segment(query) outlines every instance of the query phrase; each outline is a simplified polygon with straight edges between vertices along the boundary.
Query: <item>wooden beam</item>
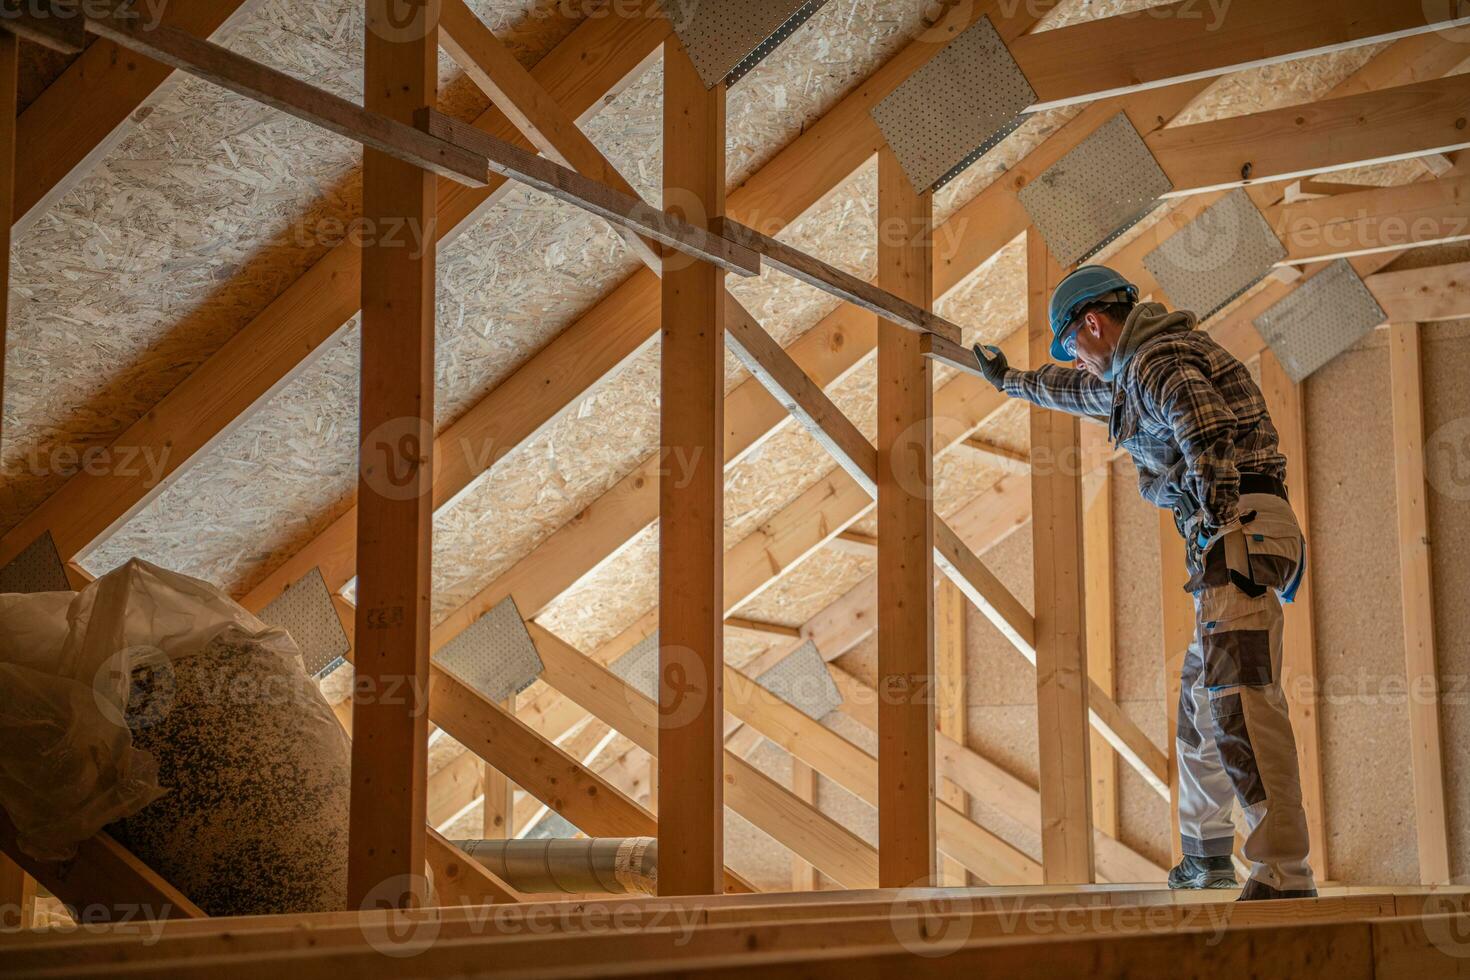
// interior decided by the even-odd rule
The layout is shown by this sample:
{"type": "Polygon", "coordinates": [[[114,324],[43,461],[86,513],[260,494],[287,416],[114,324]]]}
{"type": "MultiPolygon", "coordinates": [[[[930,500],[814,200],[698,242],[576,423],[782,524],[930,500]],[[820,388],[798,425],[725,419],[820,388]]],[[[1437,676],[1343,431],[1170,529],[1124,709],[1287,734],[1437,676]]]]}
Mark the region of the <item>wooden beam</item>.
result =
{"type": "Polygon", "coordinates": [[[1389,322],[1409,322],[1422,323],[1458,319],[1470,316],[1470,261],[1432,267],[1380,273],[1366,277],[1364,281],[1385,313],[1389,322]]]}
{"type": "Polygon", "coordinates": [[[1470,77],[1449,77],[1236,117],[1159,130],[1146,138],[1147,145],[1175,187],[1167,196],[1180,196],[1268,181],[1276,181],[1408,158],[1431,152],[1448,152],[1470,146],[1470,130],[1458,125],[1470,112],[1470,77]]]}
{"type": "Polygon", "coordinates": [[[1410,750],[1414,776],[1415,816],[1421,882],[1427,884],[1448,883],[1451,874],[1439,709],[1440,702],[1433,600],[1433,580],[1425,484],[1423,401],[1420,330],[1416,323],[1395,323],[1390,326],[1390,358],[1400,570],[1407,682],[1409,686],[1410,750]]]}
{"type": "Polygon", "coordinates": [[[743,277],[758,276],[761,265],[759,253],[720,236],[717,225],[707,228],[698,224],[697,214],[680,220],[673,212],[658,211],[635,194],[627,194],[493,136],[430,108],[419,115],[418,124],[424,131],[451,144],[465,148],[487,160],[489,170],[596,215],[621,228],[647,236],[698,261],[711,263],[743,277]]]}
{"type": "Polygon", "coordinates": [[[1287,250],[1285,264],[1299,264],[1457,241],[1470,237],[1470,175],[1381,188],[1370,188],[1282,206],[1267,216],[1287,250]]]}
{"type": "MultiPolygon", "coordinates": [[[[877,853],[864,840],[801,800],[732,751],[725,750],[723,736],[720,740],[729,806],[766,833],[787,846],[846,887],[874,887],[877,879],[877,853]]],[[[543,660],[545,681],[651,754],[659,755],[660,713],[650,699],[540,626],[528,626],[543,660]]],[[[659,782],[672,777],[662,763],[659,782]]],[[[666,820],[666,799],[660,801],[659,813],[666,820]]],[[[721,678],[728,684],[733,674],[727,667],[721,678]]],[[[661,876],[663,859],[660,845],[661,876]]]]}
{"type": "MultiPolygon", "coordinates": [[[[356,104],[213,43],[166,25],[150,26],[118,13],[92,17],[89,12],[85,22],[88,31],[147,57],[284,112],[374,150],[473,187],[486,186],[487,164],[481,155],[415,129],[412,117],[390,117],[356,104]]],[[[44,21],[52,18],[23,13],[22,21],[32,18],[44,21]]]]}
{"type": "MultiPolygon", "coordinates": [[[[366,241],[363,249],[358,552],[362,559],[357,589],[348,888],[350,906],[357,908],[386,881],[421,882],[418,894],[402,891],[409,902],[425,900],[424,884],[428,716],[425,703],[428,685],[432,534],[431,484],[434,410],[435,249],[407,249],[386,239],[366,241]]],[[[369,0],[366,20],[365,105],[368,112],[404,127],[419,109],[437,102],[437,5],[415,8],[419,22],[406,31],[393,29],[391,0],[369,0]]],[[[435,241],[436,184],[429,170],[372,148],[364,150],[363,216],[368,226],[419,228],[421,241],[435,241]]]]}
{"type": "Polygon", "coordinates": [[[1188,648],[1195,638],[1196,629],[1193,602],[1185,588],[1188,577],[1185,548],[1170,511],[1160,510],[1157,516],[1160,571],[1162,660],[1166,695],[1163,707],[1166,719],[1168,762],[1168,792],[1169,796],[1173,860],[1177,863],[1182,855],[1182,842],[1179,834],[1178,707],[1182,684],[1182,669],[1188,648]]]}
{"type": "Polygon", "coordinates": [[[34,923],[36,881],[8,856],[0,851],[0,933],[33,928],[34,923]]]}
{"type": "MultiPolygon", "coordinates": [[[[0,29],[0,405],[4,404],[6,351],[9,320],[10,260],[11,231],[15,215],[17,164],[17,119],[19,39],[13,34],[0,29]]],[[[4,440],[4,422],[0,418],[0,443],[4,440]]]]}
{"type": "Polygon", "coordinates": [[[1434,9],[1417,3],[1376,0],[1297,0],[1285,6],[1272,0],[1236,0],[1216,8],[1192,0],[1178,2],[1023,36],[1010,42],[1009,49],[1037,95],[1031,111],[1038,111],[1403,38],[1470,23],[1470,19],[1453,17],[1449,4],[1434,9]]]}
{"type": "MultiPolygon", "coordinates": [[[[878,673],[881,689],[892,694],[880,706],[878,732],[880,881],[885,888],[933,884],[936,868],[934,747],[935,711],[927,691],[934,675],[933,483],[932,368],[920,352],[919,337],[900,324],[880,318],[878,329],[877,399],[878,403],[877,481],[879,614],[878,619],[878,673]]],[[[886,146],[878,152],[878,279],[881,287],[924,310],[933,305],[932,194],[917,195],[892,150],[886,146]]]]}
{"type": "MultiPolygon", "coordinates": [[[[442,0],[440,43],[473,82],[481,89],[538,151],[555,162],[631,198],[639,198],[637,192],[585,134],[566,111],[462,0],[442,0]]],[[[622,225],[614,225],[637,257],[654,272],[661,273],[661,249],[622,225]]]]}
{"type": "Polygon", "coordinates": [[[956,325],[926,309],[777,240],[728,218],[718,226],[724,236],[761,254],[766,263],[788,275],[875,314],[887,321],[921,333],[932,333],[959,344],[962,330],[956,325]]]}
{"type": "Polygon", "coordinates": [[[78,843],[75,857],[66,861],[39,861],[18,848],[16,829],[4,811],[0,809],[0,852],[70,909],[85,911],[91,922],[122,922],[137,918],[152,920],[176,918],[205,918],[204,911],[105,832],[78,843]]]}
{"type": "MultiPolygon", "coordinates": [[[[119,46],[109,40],[97,38],[26,108],[19,118],[16,159],[18,177],[12,221],[18,234],[65,194],[131,129],[137,109],[174,73],[170,67],[119,46]]],[[[160,7],[159,23],[199,37],[210,37],[239,12],[245,0],[194,0],[188,3],[170,3],[160,7]]]]}
{"type": "MultiPolygon", "coordinates": [[[[1039,776],[1042,807],[1042,851],[1046,882],[1093,882],[1092,819],[1082,512],[1081,473],[1059,465],[1048,472],[1032,471],[1032,493],[1039,776]]],[[[1051,336],[1047,311],[1050,298],[1063,273],[1034,229],[1027,234],[1027,257],[1030,363],[1038,366],[1048,361],[1051,336]]],[[[1077,418],[1034,407],[1030,411],[1032,456],[1045,451],[1053,460],[1080,459],[1080,435],[1077,418]]]]}
{"type": "MultiPolygon", "coordinates": [[[[515,785],[501,771],[488,763],[482,763],[483,801],[482,832],[484,839],[503,839],[515,837],[514,806],[515,785]]],[[[515,698],[511,697],[502,705],[508,713],[515,715],[515,698]]]]}
{"type": "MultiPolygon", "coordinates": [[[[1319,693],[1314,616],[1313,577],[1310,567],[1298,590],[1295,602],[1284,606],[1283,659],[1281,684],[1289,701],[1297,746],[1302,800],[1309,832],[1311,865],[1317,880],[1329,880],[1318,700],[1319,693]]],[[[1287,460],[1289,498],[1300,524],[1310,538],[1310,521],[1304,387],[1292,382],[1273,353],[1265,351],[1260,360],[1261,387],[1273,423],[1280,437],[1280,450],[1287,460]]]]}
{"type": "Polygon", "coordinates": [[[802,635],[799,628],[739,617],[727,617],[724,624],[726,628],[771,637],[798,638],[802,635]]]}
{"type": "Polygon", "coordinates": [[[35,45],[63,55],[80,55],[86,46],[86,30],[84,20],[77,10],[41,1],[25,5],[7,3],[0,21],[0,31],[14,38],[22,38],[35,45]]]}
{"type": "Polygon", "coordinates": [[[525,902],[526,896],[496,876],[473,858],[461,851],[431,827],[426,833],[426,860],[433,875],[435,904],[439,906],[476,906],[525,902]]]}
{"type": "MultiPolygon", "coordinates": [[[[658,745],[661,826],[659,892],[668,896],[717,893],[723,857],[723,597],[724,381],[725,284],[723,271],[713,264],[665,255],[662,298],[660,428],[664,470],[660,477],[659,548],[659,718],[658,745]]],[[[664,47],[664,203],[671,211],[713,228],[725,209],[725,91],[722,84],[707,90],[680,43],[671,37],[664,47]]]]}
{"type": "MultiPolygon", "coordinates": [[[[951,580],[944,578],[938,583],[935,607],[937,682],[937,731],[961,745],[967,742],[968,700],[966,606],[965,596],[951,580]]],[[[940,779],[938,799],[962,814],[968,815],[969,800],[963,788],[948,779],[940,779]]],[[[945,856],[941,863],[942,881],[952,886],[963,887],[969,885],[968,874],[964,866],[952,857],[945,856]]]]}
{"type": "MultiPolygon", "coordinates": [[[[1083,556],[1086,587],[1084,591],[1088,674],[1096,689],[1116,698],[1116,665],[1114,655],[1112,476],[1110,466],[1104,466],[1091,477],[1084,477],[1084,490],[1091,490],[1084,503],[1083,524],[1083,556]]],[[[1118,764],[1116,755],[1104,738],[1092,731],[1089,740],[1094,825],[1109,837],[1119,837],[1120,815],[1117,783],[1118,764]]]]}
{"type": "MultiPolygon", "coordinates": [[[[817,792],[816,771],[810,766],[793,756],[791,760],[791,792],[799,799],[814,806],[817,802],[817,792]]],[[[816,867],[793,852],[791,858],[793,891],[813,891],[819,888],[819,874],[816,867]]]]}

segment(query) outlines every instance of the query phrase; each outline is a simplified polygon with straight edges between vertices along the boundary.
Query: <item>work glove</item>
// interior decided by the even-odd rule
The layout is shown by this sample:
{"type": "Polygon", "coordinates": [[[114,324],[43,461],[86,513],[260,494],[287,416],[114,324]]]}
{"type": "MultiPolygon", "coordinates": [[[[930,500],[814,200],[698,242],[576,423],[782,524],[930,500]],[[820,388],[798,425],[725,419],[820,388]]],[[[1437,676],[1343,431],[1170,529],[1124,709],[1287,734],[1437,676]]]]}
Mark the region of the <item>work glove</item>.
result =
{"type": "Polygon", "coordinates": [[[1009,365],[1007,359],[1001,350],[993,345],[983,345],[976,344],[973,349],[976,356],[979,368],[985,379],[998,391],[1005,394],[1004,380],[1009,370],[1009,365]]]}

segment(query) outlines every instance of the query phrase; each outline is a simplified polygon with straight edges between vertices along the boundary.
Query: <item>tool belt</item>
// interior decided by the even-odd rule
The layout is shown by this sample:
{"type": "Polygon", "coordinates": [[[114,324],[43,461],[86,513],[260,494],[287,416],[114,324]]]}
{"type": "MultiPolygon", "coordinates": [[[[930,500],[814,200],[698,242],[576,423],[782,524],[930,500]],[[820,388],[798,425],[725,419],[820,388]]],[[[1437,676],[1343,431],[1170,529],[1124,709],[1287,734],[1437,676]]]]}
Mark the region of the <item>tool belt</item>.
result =
{"type": "MultiPolygon", "coordinates": [[[[1216,530],[1203,549],[1195,538],[1203,530],[1199,503],[1185,490],[1173,509],[1177,527],[1186,543],[1188,568],[1190,577],[1187,589],[1193,593],[1210,586],[1232,583],[1248,596],[1260,596],[1269,588],[1282,588],[1287,585],[1271,575],[1258,576],[1252,562],[1246,537],[1257,518],[1256,510],[1242,512],[1231,525],[1216,530]]],[[[1240,473],[1239,493],[1242,498],[1249,495],[1267,495],[1288,501],[1286,483],[1272,476],[1256,473],[1240,473]]],[[[1259,535],[1250,535],[1256,542],[1264,539],[1259,535]]],[[[1295,581],[1287,589],[1295,593],[1295,581]]],[[[1297,558],[1299,564],[1304,557],[1304,541],[1303,554],[1297,558]]]]}

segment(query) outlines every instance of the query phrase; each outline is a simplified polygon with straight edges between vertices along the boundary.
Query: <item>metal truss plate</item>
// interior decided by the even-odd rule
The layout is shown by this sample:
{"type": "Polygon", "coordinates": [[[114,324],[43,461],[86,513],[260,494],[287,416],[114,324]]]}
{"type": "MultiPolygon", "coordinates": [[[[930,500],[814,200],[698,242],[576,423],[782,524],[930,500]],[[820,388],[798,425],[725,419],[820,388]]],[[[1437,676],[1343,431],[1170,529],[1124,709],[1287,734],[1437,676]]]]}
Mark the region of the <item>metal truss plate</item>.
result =
{"type": "Polygon", "coordinates": [[[49,531],[45,531],[28,545],[0,570],[0,593],[25,593],[30,594],[46,592],[73,591],[63,563],[49,531]]]}
{"type": "Polygon", "coordinates": [[[1170,298],[1175,308],[1193,311],[1203,322],[1264,278],[1288,253],[1246,191],[1237,188],[1201,213],[1192,223],[1177,231],[1144,258],[1144,264],[1170,298]]]}
{"type": "Polygon", "coordinates": [[[434,654],[432,660],[438,666],[450,672],[491,701],[503,702],[530,686],[542,672],[543,664],[521,616],[512,598],[506,598],[434,654]]]}
{"type": "Polygon", "coordinates": [[[319,569],[314,568],[264,608],[257,617],[265,623],[286,629],[301,650],[307,674],[316,678],[324,677],[343,663],[351,645],[335,609],[330,591],[319,569]]]}
{"type": "Polygon", "coordinates": [[[1017,128],[1026,119],[1026,109],[1036,101],[1036,94],[988,17],[982,18],[956,37],[873,109],[871,114],[917,192],[936,190],[948,183],[1017,128]]]}
{"type": "Polygon", "coordinates": [[[790,655],[757,678],[756,683],[818,722],[842,704],[842,697],[823,658],[814,643],[808,641],[790,655]]]}
{"type": "Polygon", "coordinates": [[[1125,114],[1120,112],[1022,189],[1018,196],[1024,208],[1042,234],[1055,260],[1065,269],[1086,259],[1152,212],[1159,205],[1159,198],[1173,186],[1125,114]]]}
{"type": "Polygon", "coordinates": [[[657,702],[658,670],[658,633],[654,632],[637,644],[611,665],[610,669],[613,674],[650,699],[657,702]]]}
{"type": "Polygon", "coordinates": [[[1342,258],[1299,285],[1297,289],[1270,308],[1254,321],[1256,328],[1277,357],[1289,377],[1298,384],[1387,320],[1384,312],[1349,262],[1342,258]]]}
{"type": "Polygon", "coordinates": [[[728,0],[659,0],[665,13],[707,88],[722,82],[732,86],[756,67],[826,4],[827,0],[744,0],[738,3],[728,0]]]}

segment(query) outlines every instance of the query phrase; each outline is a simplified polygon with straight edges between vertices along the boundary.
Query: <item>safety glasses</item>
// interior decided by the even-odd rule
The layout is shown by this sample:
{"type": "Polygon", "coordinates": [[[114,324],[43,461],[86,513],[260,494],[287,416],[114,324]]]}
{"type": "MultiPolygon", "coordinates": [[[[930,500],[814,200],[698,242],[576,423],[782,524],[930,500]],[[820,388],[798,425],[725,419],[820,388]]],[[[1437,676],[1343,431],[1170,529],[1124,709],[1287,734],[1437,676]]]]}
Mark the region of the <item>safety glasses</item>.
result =
{"type": "Polygon", "coordinates": [[[1074,320],[1068,327],[1066,332],[1059,342],[1060,346],[1069,359],[1075,360],[1077,356],[1076,350],[1078,334],[1081,324],[1074,320]]]}

